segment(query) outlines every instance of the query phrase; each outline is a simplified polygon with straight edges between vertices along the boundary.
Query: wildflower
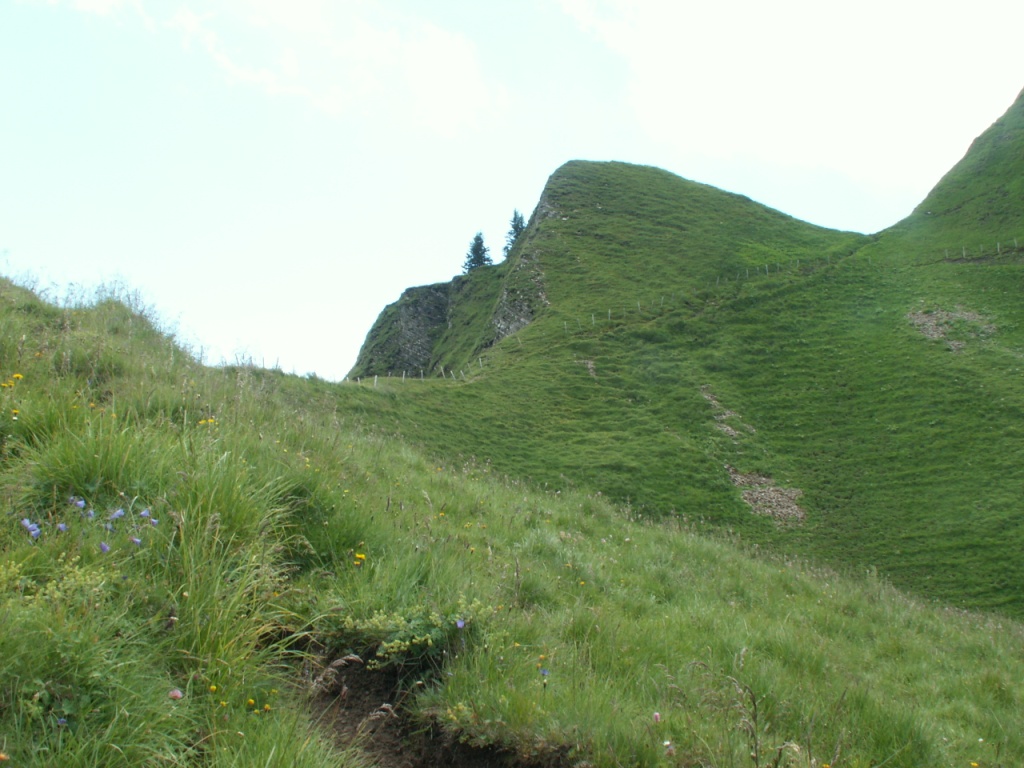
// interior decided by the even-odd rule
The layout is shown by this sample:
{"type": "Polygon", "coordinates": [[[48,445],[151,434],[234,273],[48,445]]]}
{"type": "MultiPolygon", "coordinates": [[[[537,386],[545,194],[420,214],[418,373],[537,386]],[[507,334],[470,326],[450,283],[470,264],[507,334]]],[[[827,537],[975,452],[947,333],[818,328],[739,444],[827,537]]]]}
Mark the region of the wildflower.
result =
{"type": "Polygon", "coordinates": [[[105,542],[101,542],[100,544],[100,548],[101,552],[105,554],[109,552],[110,550],[110,546],[105,542]]]}
{"type": "Polygon", "coordinates": [[[458,629],[462,629],[465,627],[465,623],[466,623],[463,619],[459,619],[457,620],[456,621],[456,625],[458,629]]]}
{"type": "Polygon", "coordinates": [[[227,707],[227,702],[222,700],[222,701],[219,702],[221,707],[227,707]]]}
{"type": "Polygon", "coordinates": [[[24,378],[22,374],[18,373],[14,373],[11,378],[15,380],[21,380],[24,378]]]}
{"type": "Polygon", "coordinates": [[[654,712],[653,715],[653,719],[655,723],[659,723],[661,720],[661,716],[659,712],[654,712]]]}
{"type": "Polygon", "coordinates": [[[72,504],[82,510],[85,506],[85,500],[81,497],[73,496],[68,501],[72,504]]]}
{"type": "Polygon", "coordinates": [[[0,762],[6,761],[10,760],[10,756],[3,752],[0,752],[0,762]]]}
{"type": "Polygon", "coordinates": [[[141,511],[139,516],[142,518],[149,518],[151,513],[149,509],[147,508],[141,511]]]}
{"type": "Polygon", "coordinates": [[[271,704],[270,706],[268,702],[267,704],[264,704],[263,709],[263,710],[267,712],[271,711],[271,704]]]}
{"type": "Polygon", "coordinates": [[[168,692],[168,698],[175,700],[180,700],[185,696],[179,688],[175,688],[168,692]]]}
{"type": "Polygon", "coordinates": [[[541,668],[540,670],[540,674],[545,677],[549,676],[549,670],[545,668],[541,668]]]}
{"type": "Polygon", "coordinates": [[[141,545],[142,541],[140,538],[134,537],[130,537],[130,541],[137,546],[141,545]]]}
{"type": "Polygon", "coordinates": [[[57,524],[57,529],[62,532],[67,532],[68,528],[67,524],[63,522],[57,524]]]}
{"type": "Polygon", "coordinates": [[[112,524],[108,522],[104,524],[104,529],[108,531],[109,532],[113,532],[114,528],[112,524]]]}
{"type": "Polygon", "coordinates": [[[212,693],[214,693],[217,691],[217,687],[215,684],[211,684],[213,685],[210,685],[208,690],[212,693]]]}
{"type": "Polygon", "coordinates": [[[251,698],[247,700],[247,706],[249,706],[251,707],[255,705],[255,703],[254,699],[251,698]]]}
{"type": "Polygon", "coordinates": [[[57,725],[62,727],[67,725],[67,719],[63,717],[61,717],[57,719],[57,725]]]}
{"type": "Polygon", "coordinates": [[[154,518],[150,518],[151,525],[155,526],[157,525],[159,521],[158,520],[154,518]]]}
{"type": "Polygon", "coordinates": [[[27,517],[21,520],[21,525],[26,528],[30,535],[34,539],[38,539],[41,533],[41,531],[38,525],[31,522],[27,517]]]}
{"type": "Polygon", "coordinates": [[[125,513],[124,510],[120,508],[111,513],[108,519],[113,520],[118,519],[123,517],[125,513]]]}

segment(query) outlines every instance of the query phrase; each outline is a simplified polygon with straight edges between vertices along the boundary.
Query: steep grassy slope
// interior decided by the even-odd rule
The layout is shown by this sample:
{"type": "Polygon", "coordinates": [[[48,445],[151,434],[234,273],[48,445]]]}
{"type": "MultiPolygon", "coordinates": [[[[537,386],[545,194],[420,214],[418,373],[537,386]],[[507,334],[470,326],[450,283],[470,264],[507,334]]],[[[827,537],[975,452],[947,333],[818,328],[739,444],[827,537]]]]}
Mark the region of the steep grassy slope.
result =
{"type": "Polygon", "coordinates": [[[469,456],[550,487],[595,490],[653,516],[674,515],[740,530],[744,537],[856,570],[875,569],[921,594],[964,605],[1024,614],[1024,569],[1016,555],[1024,544],[1017,503],[1024,481],[1019,465],[1024,339],[1019,294],[1024,273],[1018,253],[1007,249],[1024,208],[1019,182],[1024,176],[1023,112],[1019,100],[929,196],[927,205],[893,230],[871,238],[815,228],[741,198],[652,169],[613,163],[568,163],[551,178],[531,225],[530,238],[550,305],[530,325],[492,349],[468,383],[408,387],[375,416],[431,451],[469,456]],[[978,242],[1000,257],[981,261],[946,260],[940,243],[955,251],[962,242],[978,242]]]}
{"type": "MultiPolygon", "coordinates": [[[[851,768],[1022,764],[1023,628],[1015,622],[915,603],[875,578],[850,579],[794,560],[759,556],[732,541],[699,536],[676,519],[653,523],[592,493],[544,492],[477,461],[429,460],[382,429],[375,413],[408,422],[408,387],[333,385],[250,368],[208,369],[198,365],[142,315],[109,296],[92,306],[55,307],[0,280],[0,488],[0,751],[11,765],[108,766],[363,766],[369,763],[356,744],[339,747],[310,723],[304,693],[327,692],[345,706],[344,685],[359,685],[343,660],[353,652],[404,681],[391,703],[473,744],[500,744],[516,754],[559,764],[851,768]]],[[[392,721],[377,700],[361,716],[364,735],[392,721]]],[[[429,379],[415,384],[443,396],[477,389],[429,379]]]]}
{"type": "Polygon", "coordinates": [[[948,257],[973,258],[998,256],[997,243],[1004,252],[1016,248],[1014,237],[1024,246],[1024,210],[1021,205],[1024,195],[1024,185],[1022,149],[1024,145],[1024,91],[1007,112],[973,142],[965,157],[950,170],[908,218],[885,233],[890,244],[913,251],[928,260],[948,257]]]}

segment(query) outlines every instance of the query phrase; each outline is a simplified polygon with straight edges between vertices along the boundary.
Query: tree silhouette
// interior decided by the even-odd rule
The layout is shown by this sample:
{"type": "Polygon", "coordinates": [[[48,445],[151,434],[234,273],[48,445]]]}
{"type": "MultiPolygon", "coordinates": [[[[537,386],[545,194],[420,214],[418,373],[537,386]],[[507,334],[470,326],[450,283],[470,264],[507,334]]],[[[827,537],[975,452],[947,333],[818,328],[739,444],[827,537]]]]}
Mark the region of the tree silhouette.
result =
{"type": "Polygon", "coordinates": [[[507,256],[519,237],[526,228],[526,223],[522,214],[515,208],[510,224],[510,228],[506,236],[506,243],[503,250],[505,256],[507,256]]]}
{"type": "Polygon", "coordinates": [[[472,270],[481,266],[491,265],[492,261],[489,253],[489,249],[484,243],[482,233],[478,231],[472,240],[463,265],[463,272],[467,273],[472,270]]]}

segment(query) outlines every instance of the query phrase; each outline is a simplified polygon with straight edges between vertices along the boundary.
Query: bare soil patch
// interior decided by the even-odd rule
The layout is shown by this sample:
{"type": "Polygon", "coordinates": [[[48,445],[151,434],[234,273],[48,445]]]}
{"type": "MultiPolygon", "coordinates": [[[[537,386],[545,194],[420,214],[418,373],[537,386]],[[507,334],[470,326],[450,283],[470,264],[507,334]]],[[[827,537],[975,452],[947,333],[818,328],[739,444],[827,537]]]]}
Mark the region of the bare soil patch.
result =
{"type": "Polygon", "coordinates": [[[543,761],[527,761],[510,751],[492,747],[477,748],[463,743],[433,723],[415,721],[403,705],[411,694],[410,689],[402,686],[394,672],[366,669],[362,663],[353,662],[335,667],[335,671],[314,684],[313,714],[324,730],[330,734],[339,746],[349,747],[356,746],[365,754],[368,764],[380,768],[557,768],[567,765],[555,754],[543,761]]]}
{"type": "Polygon", "coordinates": [[[968,334],[974,337],[983,337],[991,335],[995,330],[994,326],[986,322],[986,318],[975,312],[964,310],[961,306],[952,311],[940,310],[911,312],[906,315],[907,319],[924,337],[935,340],[944,340],[952,351],[957,352],[964,348],[967,342],[962,339],[949,338],[956,327],[966,325],[968,334]]]}
{"type": "Polygon", "coordinates": [[[772,478],[754,473],[744,474],[729,465],[725,466],[734,485],[744,489],[740,492],[742,497],[756,515],[769,516],[779,524],[790,524],[803,522],[806,518],[806,513],[796,502],[804,494],[800,488],[788,489],[775,486],[772,478]]]}

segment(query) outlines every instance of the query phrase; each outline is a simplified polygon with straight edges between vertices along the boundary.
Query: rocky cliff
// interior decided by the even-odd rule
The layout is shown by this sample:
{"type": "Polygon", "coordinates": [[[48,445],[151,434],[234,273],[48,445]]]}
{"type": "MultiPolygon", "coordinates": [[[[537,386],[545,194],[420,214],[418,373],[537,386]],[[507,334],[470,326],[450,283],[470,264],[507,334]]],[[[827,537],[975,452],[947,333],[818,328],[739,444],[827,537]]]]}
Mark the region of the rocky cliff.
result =
{"type": "Polygon", "coordinates": [[[504,262],[498,265],[478,268],[449,282],[406,289],[398,300],[384,309],[369,332],[349,378],[378,375],[440,375],[442,369],[451,370],[467,366],[483,350],[524,328],[547,303],[541,266],[541,254],[535,239],[537,222],[551,214],[543,195],[526,228],[504,262]]]}

